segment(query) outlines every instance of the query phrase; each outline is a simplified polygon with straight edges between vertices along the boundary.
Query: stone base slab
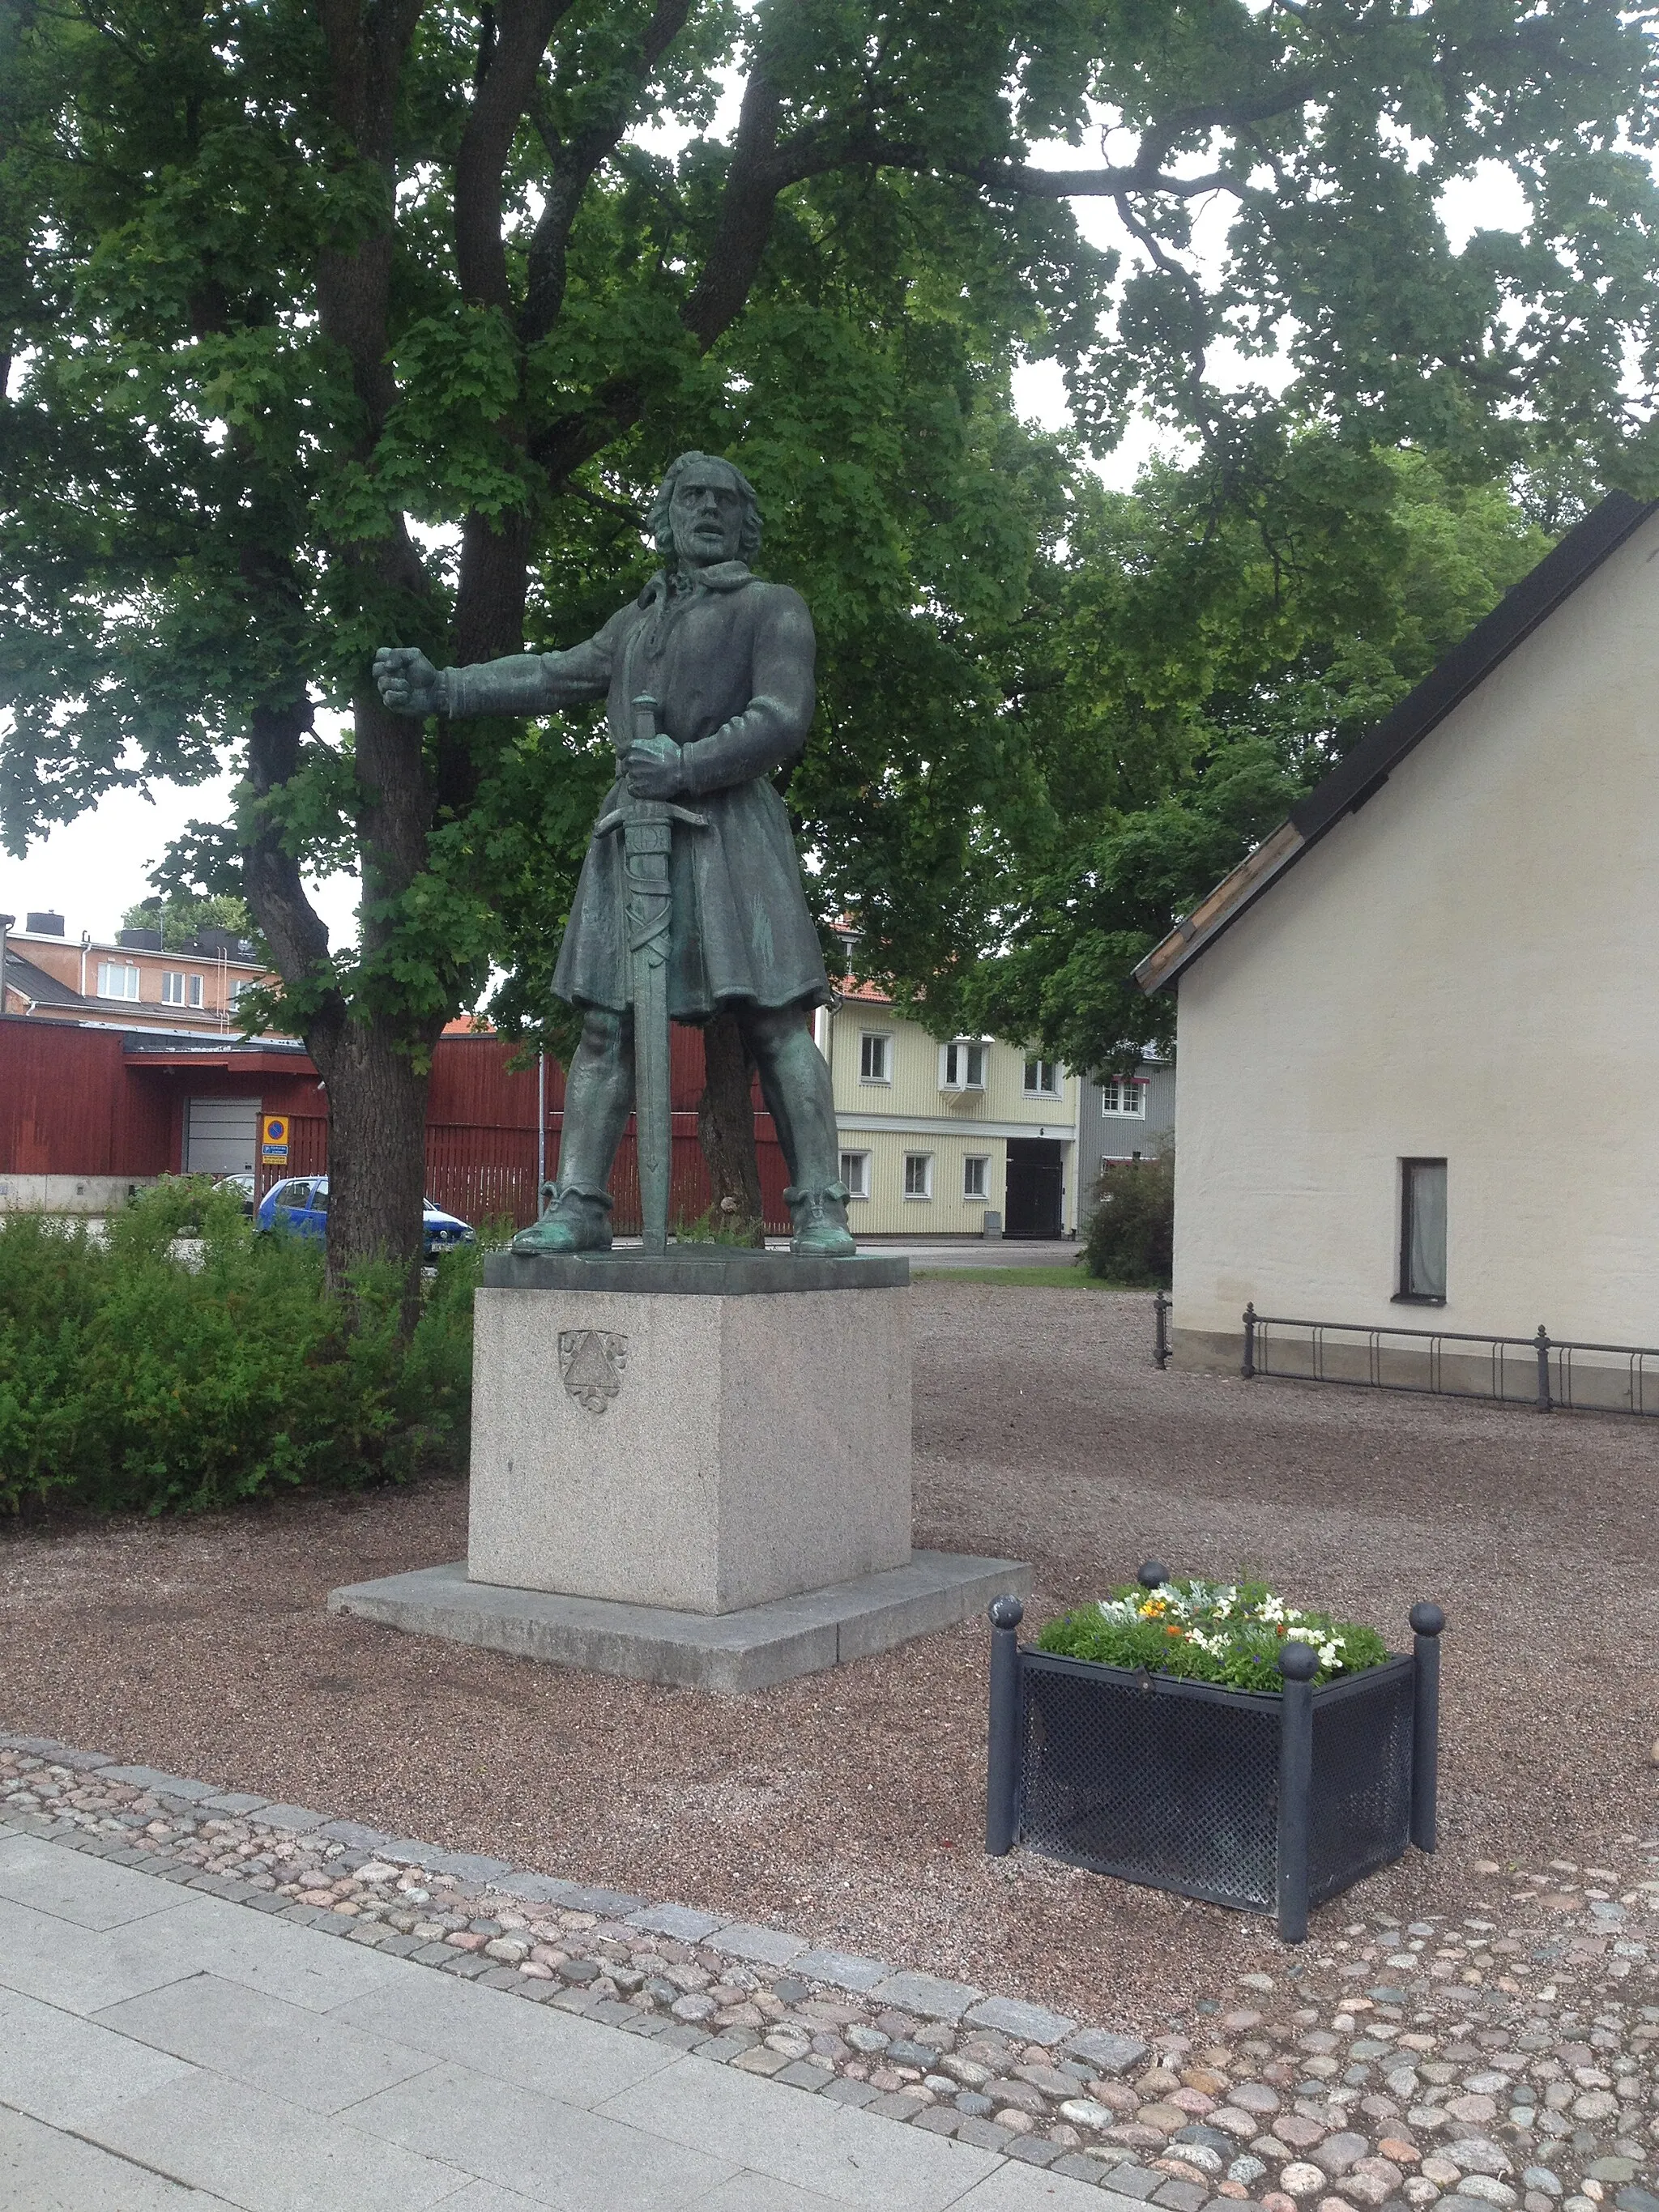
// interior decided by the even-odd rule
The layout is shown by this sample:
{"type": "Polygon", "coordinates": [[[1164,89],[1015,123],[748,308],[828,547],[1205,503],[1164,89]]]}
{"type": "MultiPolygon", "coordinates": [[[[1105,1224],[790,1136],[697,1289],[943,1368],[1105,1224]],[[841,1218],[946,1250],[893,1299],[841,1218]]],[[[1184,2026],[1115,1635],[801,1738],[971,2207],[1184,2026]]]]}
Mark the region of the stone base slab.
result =
{"type": "Polygon", "coordinates": [[[416,1634],[439,1637],[548,1663],[738,1695],[850,1662],[953,1625],[1005,1592],[1029,1595],[1033,1570],[1021,1562],[919,1550],[908,1565],[725,1615],[714,1616],[471,1583],[464,1560],[341,1588],[329,1593],[328,1608],[416,1634]]]}
{"type": "Polygon", "coordinates": [[[527,1255],[507,1251],[486,1255],[482,1278],[485,1289],[618,1291],[685,1296],[783,1296],[816,1291],[905,1287],[910,1279],[908,1257],[862,1253],[840,1259],[800,1257],[784,1252],[687,1243],[675,1243],[661,1255],[631,1247],[586,1254],[527,1255]]]}
{"type": "Polygon", "coordinates": [[[477,1291],[468,1549],[471,1576],[478,1583],[718,1616],[903,1565],[911,1552],[911,1382],[908,1290],[883,1273],[896,1264],[740,1253],[713,1259],[642,1255],[514,1262],[531,1280],[477,1291]]]}

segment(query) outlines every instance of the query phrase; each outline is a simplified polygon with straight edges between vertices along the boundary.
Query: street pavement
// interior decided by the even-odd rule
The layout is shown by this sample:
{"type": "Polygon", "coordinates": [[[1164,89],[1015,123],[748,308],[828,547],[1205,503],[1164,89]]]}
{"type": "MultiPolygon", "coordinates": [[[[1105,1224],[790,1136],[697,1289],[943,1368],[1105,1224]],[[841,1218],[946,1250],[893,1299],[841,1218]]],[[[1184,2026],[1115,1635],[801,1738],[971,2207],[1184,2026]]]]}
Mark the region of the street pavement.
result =
{"type": "Polygon", "coordinates": [[[679,2050],[99,1859],[40,1835],[0,1834],[0,2212],[418,2212],[439,2205],[453,2212],[845,2212],[851,2207],[918,2212],[1139,2212],[1128,2198],[679,2050]]]}

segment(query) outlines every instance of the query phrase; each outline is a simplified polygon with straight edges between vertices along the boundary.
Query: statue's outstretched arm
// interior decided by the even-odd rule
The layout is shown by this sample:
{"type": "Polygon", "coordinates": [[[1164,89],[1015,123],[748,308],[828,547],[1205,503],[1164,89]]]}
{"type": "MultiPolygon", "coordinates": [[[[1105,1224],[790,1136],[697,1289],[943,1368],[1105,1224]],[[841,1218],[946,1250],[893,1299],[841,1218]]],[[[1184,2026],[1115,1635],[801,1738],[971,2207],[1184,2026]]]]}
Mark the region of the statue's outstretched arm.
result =
{"type": "Polygon", "coordinates": [[[489,714],[529,717],[558,707],[605,696],[610,685],[611,657],[596,638],[568,652],[541,654],[520,653],[485,663],[443,670],[437,676],[438,712],[454,718],[489,714]]]}
{"type": "Polygon", "coordinates": [[[739,783],[769,773],[797,757],[805,744],[814,710],[815,641],[811,618],[804,601],[793,590],[775,589],[755,641],[753,672],[755,692],[747,708],[707,737],[681,749],[680,766],[685,790],[696,795],[739,783]]]}
{"type": "Polygon", "coordinates": [[[568,652],[541,655],[517,654],[470,666],[438,670],[416,648],[381,648],[374,657],[374,675],[386,705],[394,712],[417,717],[434,714],[453,718],[488,714],[521,717],[605,696],[609,687],[611,652],[608,629],[568,652]]]}

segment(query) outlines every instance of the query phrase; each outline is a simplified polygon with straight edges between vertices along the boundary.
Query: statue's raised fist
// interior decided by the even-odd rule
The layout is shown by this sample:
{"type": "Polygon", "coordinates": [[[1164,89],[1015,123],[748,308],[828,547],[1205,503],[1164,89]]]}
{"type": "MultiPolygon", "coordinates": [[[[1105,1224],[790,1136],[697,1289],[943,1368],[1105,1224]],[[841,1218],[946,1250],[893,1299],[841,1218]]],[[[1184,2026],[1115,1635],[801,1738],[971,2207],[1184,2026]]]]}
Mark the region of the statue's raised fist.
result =
{"type": "Polygon", "coordinates": [[[376,652],[372,671],[385,705],[393,713],[422,717],[439,712],[438,672],[418,648],[383,647],[376,652]]]}

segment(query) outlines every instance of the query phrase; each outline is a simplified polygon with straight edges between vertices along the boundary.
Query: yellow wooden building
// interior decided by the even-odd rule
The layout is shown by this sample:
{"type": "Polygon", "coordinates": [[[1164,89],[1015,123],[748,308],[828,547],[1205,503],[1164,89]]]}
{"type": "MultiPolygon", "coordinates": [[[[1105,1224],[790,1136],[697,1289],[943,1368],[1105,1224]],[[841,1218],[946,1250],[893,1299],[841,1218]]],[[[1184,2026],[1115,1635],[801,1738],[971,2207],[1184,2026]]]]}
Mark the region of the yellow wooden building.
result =
{"type": "Polygon", "coordinates": [[[979,1037],[939,1042],[870,987],[848,984],[834,1006],[818,1011],[816,1037],[831,1068],[850,1224],[856,1237],[1004,1236],[1054,1238],[1075,1233],[1078,1221],[1077,1153],[1079,1082],[1068,1070],[1004,1040],[979,1037]]]}

